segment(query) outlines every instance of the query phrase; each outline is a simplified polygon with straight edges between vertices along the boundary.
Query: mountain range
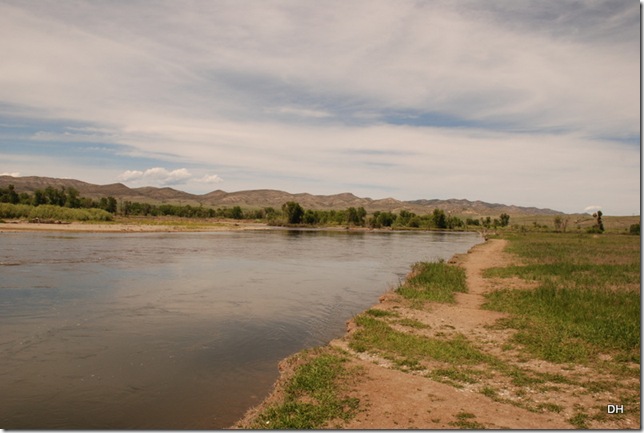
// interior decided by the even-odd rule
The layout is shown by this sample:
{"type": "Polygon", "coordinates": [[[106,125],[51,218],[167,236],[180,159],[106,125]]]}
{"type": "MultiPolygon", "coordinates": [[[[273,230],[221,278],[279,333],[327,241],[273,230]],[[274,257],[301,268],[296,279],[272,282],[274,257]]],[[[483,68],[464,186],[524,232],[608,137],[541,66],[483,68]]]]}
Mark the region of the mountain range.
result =
{"type": "Polygon", "coordinates": [[[121,183],[98,185],[73,179],[32,176],[18,177],[0,176],[0,187],[5,188],[12,184],[18,193],[24,192],[31,193],[39,188],[43,190],[49,186],[59,188],[76,188],[82,197],[98,198],[111,196],[119,200],[157,204],[167,203],[172,204],[218,207],[227,207],[240,206],[244,208],[258,208],[269,207],[280,208],[286,201],[295,201],[306,209],[318,209],[322,210],[343,209],[350,207],[364,207],[368,212],[379,211],[388,211],[397,212],[405,210],[421,214],[431,213],[436,207],[456,215],[487,216],[497,216],[504,212],[510,215],[555,215],[563,213],[550,209],[517,206],[462,199],[422,199],[410,201],[401,201],[393,198],[375,199],[358,197],[348,192],[331,195],[315,195],[307,193],[292,193],[276,190],[266,189],[229,192],[218,190],[199,195],[189,193],[168,187],[147,187],[131,188],[121,183]]]}

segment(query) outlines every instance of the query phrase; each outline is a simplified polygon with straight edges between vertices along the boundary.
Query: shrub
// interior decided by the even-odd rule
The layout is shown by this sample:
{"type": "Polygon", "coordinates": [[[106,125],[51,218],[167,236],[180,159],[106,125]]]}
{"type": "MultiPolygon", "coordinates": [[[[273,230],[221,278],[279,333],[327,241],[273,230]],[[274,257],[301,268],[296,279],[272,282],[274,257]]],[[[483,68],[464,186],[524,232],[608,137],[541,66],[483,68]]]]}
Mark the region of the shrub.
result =
{"type": "Polygon", "coordinates": [[[77,209],[69,208],[53,205],[44,205],[36,206],[21,204],[0,203],[0,218],[13,218],[11,219],[22,218],[48,220],[73,221],[111,221],[113,218],[112,214],[104,210],[92,208],[90,209],[77,209]]]}

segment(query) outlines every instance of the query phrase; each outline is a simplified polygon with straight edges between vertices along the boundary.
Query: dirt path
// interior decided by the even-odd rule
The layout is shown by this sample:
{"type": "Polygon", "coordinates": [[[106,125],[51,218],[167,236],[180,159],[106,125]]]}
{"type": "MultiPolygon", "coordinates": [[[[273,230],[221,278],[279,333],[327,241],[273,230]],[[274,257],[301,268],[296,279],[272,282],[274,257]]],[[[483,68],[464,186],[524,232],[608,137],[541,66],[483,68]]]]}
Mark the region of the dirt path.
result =
{"type": "MultiPolygon", "coordinates": [[[[494,280],[482,277],[483,269],[511,264],[517,260],[505,252],[506,240],[489,240],[462,255],[455,256],[449,263],[465,268],[469,293],[458,293],[454,304],[429,304],[419,310],[393,291],[382,296],[378,305],[372,308],[396,312],[396,320],[388,323],[397,330],[429,338],[447,340],[462,335],[479,350],[499,362],[472,366],[448,365],[430,360],[426,361],[422,370],[396,367],[391,361],[372,353],[354,351],[348,346],[356,324],[349,323],[347,336],[329,343],[331,347],[340,348],[350,354],[350,367],[357,367],[362,372],[351,385],[350,396],[360,398],[360,412],[348,422],[332,423],[332,427],[350,429],[446,429],[463,428],[512,429],[639,428],[639,415],[624,416],[606,415],[606,404],[619,404],[623,394],[618,395],[613,391],[592,388],[589,383],[601,384],[616,380],[605,372],[598,372],[582,366],[553,364],[528,358],[508,341],[514,331],[493,326],[504,314],[483,309],[484,294],[498,286],[521,288],[533,287],[530,283],[517,279],[494,280]],[[469,375],[469,379],[440,380],[430,373],[446,367],[469,375]],[[423,323],[423,328],[396,327],[402,317],[423,323]]],[[[620,385],[631,390],[639,387],[639,379],[620,385]]],[[[256,408],[238,427],[243,427],[260,408],[256,408]]],[[[272,395],[268,401],[279,401],[279,395],[272,395]]],[[[283,379],[289,375],[289,371],[282,371],[283,379]]]]}
{"type": "MultiPolygon", "coordinates": [[[[342,427],[349,429],[383,428],[388,429],[410,428],[435,429],[468,427],[481,428],[513,428],[517,429],[536,428],[571,428],[570,424],[552,414],[535,413],[525,409],[492,400],[468,387],[460,388],[431,380],[423,376],[383,367],[382,363],[374,363],[372,359],[359,359],[355,362],[364,368],[366,380],[355,390],[367,409],[342,427]]],[[[508,264],[510,260],[504,255],[505,240],[492,240],[473,248],[469,254],[456,256],[451,262],[465,268],[469,293],[456,293],[456,304],[435,304],[431,309],[423,311],[401,308],[399,297],[392,293],[384,297],[378,307],[386,310],[395,307],[399,314],[420,321],[430,328],[429,336],[439,335],[447,337],[458,334],[465,335],[468,339],[481,341],[490,338],[490,331],[484,327],[504,316],[500,313],[481,309],[484,299],[483,294],[491,288],[491,283],[482,277],[483,269],[508,264]]],[[[331,344],[348,349],[345,341],[341,340],[331,344]]]]}

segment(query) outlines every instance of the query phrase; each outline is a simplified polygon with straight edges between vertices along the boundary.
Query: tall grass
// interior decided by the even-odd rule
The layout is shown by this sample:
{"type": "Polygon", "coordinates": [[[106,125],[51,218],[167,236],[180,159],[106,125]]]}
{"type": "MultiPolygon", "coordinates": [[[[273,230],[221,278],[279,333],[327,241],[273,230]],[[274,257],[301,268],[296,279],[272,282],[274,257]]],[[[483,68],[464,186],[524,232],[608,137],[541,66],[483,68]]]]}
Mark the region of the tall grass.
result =
{"type": "Polygon", "coordinates": [[[414,300],[453,303],[455,302],[454,292],[467,292],[465,272],[462,268],[449,265],[441,261],[437,262],[419,262],[413,265],[411,273],[407,279],[396,291],[405,298],[414,300]]]}
{"type": "Polygon", "coordinates": [[[555,362],[588,362],[601,353],[610,353],[618,360],[639,362],[641,302],[640,285],[639,237],[620,235],[593,235],[531,234],[511,237],[508,250],[518,255],[527,264],[487,270],[487,277],[506,277],[515,276],[539,282],[535,289],[501,289],[487,295],[486,308],[511,313],[511,317],[503,322],[507,326],[518,329],[515,340],[536,356],[555,362]]]}
{"type": "Polygon", "coordinates": [[[113,218],[112,214],[104,210],[95,208],[85,209],[69,208],[52,205],[45,205],[35,206],[20,204],[0,203],[0,218],[18,218],[33,219],[38,218],[44,220],[77,221],[111,221],[113,218]]]}

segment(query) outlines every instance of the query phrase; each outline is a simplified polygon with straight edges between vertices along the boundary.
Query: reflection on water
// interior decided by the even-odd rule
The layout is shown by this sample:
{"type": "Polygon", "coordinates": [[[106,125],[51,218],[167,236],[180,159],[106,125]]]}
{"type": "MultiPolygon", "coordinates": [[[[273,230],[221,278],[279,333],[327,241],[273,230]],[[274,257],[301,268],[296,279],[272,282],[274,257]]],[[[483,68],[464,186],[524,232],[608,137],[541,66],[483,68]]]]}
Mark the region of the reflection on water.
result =
{"type": "Polygon", "coordinates": [[[6,428],[89,428],[216,429],[231,425],[250,407],[265,397],[277,376],[277,362],[295,351],[324,343],[343,334],[346,320],[375,303],[379,295],[399,282],[414,261],[446,259],[481,241],[475,234],[327,232],[278,230],[263,232],[132,234],[86,234],[0,233],[0,426],[6,428]]]}

